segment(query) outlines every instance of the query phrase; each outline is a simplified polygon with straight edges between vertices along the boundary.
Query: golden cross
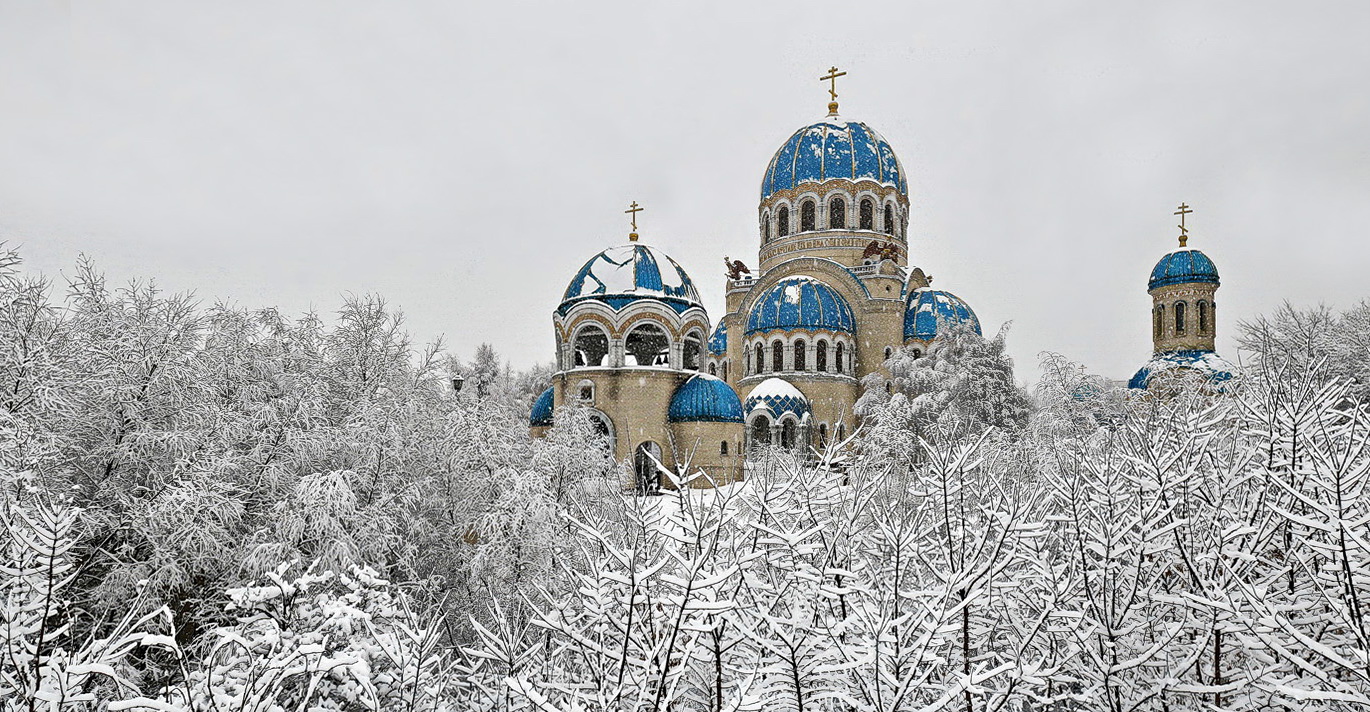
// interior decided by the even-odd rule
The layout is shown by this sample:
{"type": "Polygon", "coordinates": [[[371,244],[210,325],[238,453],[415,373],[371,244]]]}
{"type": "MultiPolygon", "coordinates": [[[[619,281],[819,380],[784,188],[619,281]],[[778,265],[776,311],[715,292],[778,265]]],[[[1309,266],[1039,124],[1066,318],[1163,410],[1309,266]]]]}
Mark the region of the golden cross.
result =
{"type": "Polygon", "coordinates": [[[845,71],[839,72],[837,67],[834,66],[829,69],[829,74],[820,78],[821,81],[830,81],[830,97],[835,102],[838,96],[837,92],[835,90],[835,83],[837,78],[848,74],[845,71]]]}
{"type": "Polygon", "coordinates": [[[644,208],[639,207],[637,202],[633,201],[629,209],[624,211],[625,213],[630,214],[631,218],[632,231],[630,234],[630,239],[634,241],[637,239],[636,214],[644,210],[644,208]]]}
{"type": "Polygon", "coordinates": [[[1180,216],[1180,224],[1181,234],[1179,237],[1180,246],[1185,247],[1187,243],[1187,229],[1185,225],[1185,216],[1193,212],[1186,204],[1182,203],[1178,210],[1174,214],[1180,216]]]}

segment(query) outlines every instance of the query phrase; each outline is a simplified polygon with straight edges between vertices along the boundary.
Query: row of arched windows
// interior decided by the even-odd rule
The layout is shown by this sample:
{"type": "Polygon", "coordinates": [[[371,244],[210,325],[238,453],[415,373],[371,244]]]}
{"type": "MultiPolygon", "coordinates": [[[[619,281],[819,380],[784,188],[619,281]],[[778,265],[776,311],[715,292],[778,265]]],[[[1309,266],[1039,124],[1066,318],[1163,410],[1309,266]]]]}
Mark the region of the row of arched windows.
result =
{"type": "Polygon", "coordinates": [[[708,366],[708,374],[716,376],[726,381],[728,380],[729,368],[729,363],[726,359],[720,362],[710,362],[708,366]]]}
{"type": "Polygon", "coordinates": [[[794,340],[792,345],[778,339],[768,345],[764,342],[758,341],[744,349],[746,375],[754,375],[772,372],[792,371],[849,374],[854,372],[855,353],[845,342],[839,341],[831,345],[826,338],[815,339],[810,353],[811,344],[802,338],[794,340]]]}
{"type": "MultiPolygon", "coordinates": [[[[644,321],[631,329],[623,341],[623,364],[627,366],[671,366],[672,339],[662,327],[653,322],[644,321]]],[[[592,324],[578,328],[573,339],[569,368],[609,366],[609,338],[600,326],[592,324]]],[[[682,340],[680,369],[699,371],[703,366],[703,334],[693,329],[682,340]]]]}
{"type": "MultiPolygon", "coordinates": [[[[807,232],[817,230],[817,201],[805,198],[799,205],[797,225],[792,225],[792,217],[789,205],[781,205],[776,211],[773,225],[770,212],[763,214],[762,218],[764,242],[785,237],[795,232],[807,232]]],[[[826,229],[848,229],[848,217],[847,198],[834,196],[828,200],[826,229]]],[[[876,200],[864,196],[859,202],[854,228],[860,230],[876,230],[876,200]]],[[[900,231],[894,202],[888,202],[884,205],[880,231],[895,237],[900,231]]]]}
{"type": "MultiPolygon", "coordinates": [[[[1184,301],[1177,301],[1171,307],[1168,319],[1166,305],[1162,304],[1156,306],[1153,318],[1153,338],[1160,339],[1164,337],[1168,326],[1173,329],[1173,334],[1177,336],[1187,335],[1191,325],[1188,303],[1184,301]]],[[[1212,335],[1216,304],[1200,299],[1195,305],[1193,321],[1194,335],[1212,335]]]]}
{"type": "MultiPolygon", "coordinates": [[[[774,444],[786,449],[794,449],[808,444],[803,442],[803,429],[798,420],[792,415],[781,416],[778,423],[765,414],[756,414],[747,425],[747,442],[753,449],[774,444]]],[[[820,423],[816,429],[816,433],[811,431],[810,435],[816,435],[815,446],[820,452],[829,446],[829,428],[827,423],[820,423]]],[[[840,443],[846,439],[845,423],[837,423],[835,442],[840,443]]]]}

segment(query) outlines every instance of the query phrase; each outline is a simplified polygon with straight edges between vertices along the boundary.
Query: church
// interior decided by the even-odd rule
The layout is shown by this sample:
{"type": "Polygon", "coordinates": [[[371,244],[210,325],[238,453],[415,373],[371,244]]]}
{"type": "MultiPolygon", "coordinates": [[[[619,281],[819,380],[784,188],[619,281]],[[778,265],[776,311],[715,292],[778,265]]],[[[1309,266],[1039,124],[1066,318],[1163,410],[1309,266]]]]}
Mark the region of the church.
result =
{"type": "MultiPolygon", "coordinates": [[[[910,206],[907,175],[891,144],[869,125],[843,118],[837,108],[836,67],[821,79],[831,82],[827,117],[798,129],[777,149],[761,177],[757,208],[756,269],[728,259],[724,311],[712,321],[687,270],[660,250],[638,239],[635,201],[627,212],[633,217],[629,243],[594,254],[574,275],[553,315],[557,371],[532,408],[530,423],[534,437],[547,432],[557,408],[574,404],[588,409],[619,461],[632,461],[639,490],[652,491],[661,485],[656,462],[675,472],[687,465],[693,487],[741,480],[747,455],[761,445],[808,451],[843,441],[859,424],[854,411],[864,376],[883,370],[885,360],[902,347],[923,354],[939,334],[956,327],[982,332],[975,310],[952,292],[936,288],[923,270],[910,264],[907,233],[910,206]]],[[[1226,366],[1212,354],[1217,274],[1210,259],[1183,247],[1161,260],[1149,286],[1155,303],[1153,360],[1132,380],[1135,388],[1144,389],[1158,373],[1174,367],[1219,371],[1226,366]]]]}

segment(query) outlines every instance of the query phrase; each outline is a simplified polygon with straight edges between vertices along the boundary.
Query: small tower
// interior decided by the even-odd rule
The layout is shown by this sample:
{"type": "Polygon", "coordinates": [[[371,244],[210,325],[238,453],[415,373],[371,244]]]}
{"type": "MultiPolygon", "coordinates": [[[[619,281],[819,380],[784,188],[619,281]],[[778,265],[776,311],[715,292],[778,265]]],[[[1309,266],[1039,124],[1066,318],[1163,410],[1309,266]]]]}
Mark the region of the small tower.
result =
{"type": "Polygon", "coordinates": [[[1217,383],[1231,378],[1232,366],[1215,354],[1216,314],[1215,294],[1220,284],[1218,272],[1212,260],[1201,251],[1187,247],[1188,240],[1185,216],[1193,211],[1183,203],[1175,213],[1180,217],[1180,249],[1165,255],[1155,264],[1148,282],[1148,291],[1152,298],[1151,321],[1153,348],[1153,359],[1130,380],[1129,387],[1146,388],[1157,372],[1174,368],[1182,368],[1207,372],[1210,382],[1217,383]]]}

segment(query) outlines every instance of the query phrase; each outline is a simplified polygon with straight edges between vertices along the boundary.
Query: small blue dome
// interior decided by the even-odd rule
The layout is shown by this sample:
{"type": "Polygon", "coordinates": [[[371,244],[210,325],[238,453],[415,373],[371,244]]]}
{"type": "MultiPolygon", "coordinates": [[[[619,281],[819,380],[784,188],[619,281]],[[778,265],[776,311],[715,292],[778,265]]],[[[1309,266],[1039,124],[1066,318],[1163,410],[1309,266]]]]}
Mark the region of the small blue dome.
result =
{"type": "Polygon", "coordinates": [[[855,331],[853,311],[844,298],[830,286],[810,276],[792,276],[781,280],[771,287],[756,300],[749,314],[746,335],[775,330],[827,330],[851,334],[855,331]]]}
{"type": "Polygon", "coordinates": [[[869,179],[895,187],[904,195],[908,193],[906,177],[901,164],[887,141],[864,123],[843,121],[831,118],[799,129],[781,146],[768,165],[761,185],[761,199],[766,199],[778,191],[793,188],[804,182],[820,182],[840,178],[855,180],[869,179]]]}
{"type": "Polygon", "coordinates": [[[926,287],[912,290],[908,295],[904,323],[904,339],[931,340],[937,337],[939,330],[944,330],[956,324],[968,323],[976,334],[982,334],[981,328],[978,318],[968,304],[951,293],[926,287]]]}
{"type": "Polygon", "coordinates": [[[1202,350],[1177,350],[1154,354],[1151,360],[1138,371],[1130,380],[1128,386],[1133,389],[1147,389],[1155,375],[1177,368],[1193,370],[1206,374],[1208,382],[1213,385],[1219,385],[1233,378],[1234,366],[1213,352],[1202,350]]]}
{"type": "Polygon", "coordinates": [[[727,348],[727,332],[725,323],[720,321],[708,341],[707,348],[709,354],[715,356],[721,357],[726,356],[727,348]]]}
{"type": "Polygon", "coordinates": [[[669,422],[743,422],[743,413],[741,399],[727,383],[716,377],[701,373],[693,376],[677,388],[671,400],[668,411],[669,422]]]}
{"type": "Polygon", "coordinates": [[[656,248],[636,243],[606,249],[593,257],[579,270],[566,289],[559,311],[563,313],[573,304],[586,299],[597,299],[617,310],[639,299],[650,298],[666,302],[680,313],[694,306],[702,307],[702,302],[694,284],[685,271],[672,259],[656,248]]]}
{"type": "Polygon", "coordinates": [[[810,405],[807,397],[792,384],[780,378],[772,377],[757,385],[749,394],[743,409],[748,414],[759,408],[767,408],[773,417],[778,418],[786,413],[792,413],[801,418],[810,412],[810,405]]]}
{"type": "Polygon", "coordinates": [[[549,426],[553,424],[554,395],[553,387],[550,387],[543,391],[533,404],[530,416],[530,423],[531,427],[549,426]]]}
{"type": "Polygon", "coordinates": [[[1183,249],[1163,256],[1154,267],[1149,279],[1148,290],[1153,290],[1162,286],[1191,283],[1206,283],[1219,284],[1219,277],[1215,264],[1200,250],[1183,249]]]}

